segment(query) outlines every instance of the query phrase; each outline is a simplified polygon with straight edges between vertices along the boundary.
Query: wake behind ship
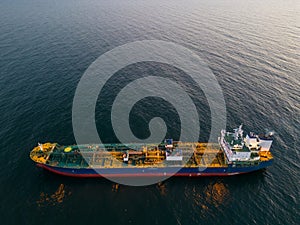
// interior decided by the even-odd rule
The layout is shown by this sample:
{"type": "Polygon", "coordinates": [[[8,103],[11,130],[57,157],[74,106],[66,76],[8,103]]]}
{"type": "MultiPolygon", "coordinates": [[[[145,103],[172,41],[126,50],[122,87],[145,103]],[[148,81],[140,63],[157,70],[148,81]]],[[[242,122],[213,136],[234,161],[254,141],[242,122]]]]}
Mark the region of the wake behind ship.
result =
{"type": "Polygon", "coordinates": [[[40,144],[30,152],[30,157],[38,166],[55,173],[68,176],[81,177],[124,177],[168,176],[172,175],[179,176],[226,176],[247,173],[263,169],[271,165],[273,161],[273,157],[270,150],[273,140],[271,135],[257,135],[251,132],[244,137],[242,126],[232,132],[222,130],[219,139],[219,143],[200,143],[180,142],[167,139],[162,143],[157,145],[153,144],[118,144],[86,145],[78,145],[62,146],[56,143],[50,143],[40,144]]]}

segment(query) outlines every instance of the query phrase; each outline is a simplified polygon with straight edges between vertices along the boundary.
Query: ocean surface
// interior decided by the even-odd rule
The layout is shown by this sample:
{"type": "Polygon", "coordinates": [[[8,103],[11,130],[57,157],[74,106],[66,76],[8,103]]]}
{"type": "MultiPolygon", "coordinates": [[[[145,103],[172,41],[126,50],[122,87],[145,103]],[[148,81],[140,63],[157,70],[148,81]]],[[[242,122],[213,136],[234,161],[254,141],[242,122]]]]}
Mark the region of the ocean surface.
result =
{"type": "MultiPolygon", "coordinates": [[[[300,69],[299,64],[300,36],[300,2],[296,0],[242,0],[152,0],[52,0],[0,0],[0,188],[0,223],[5,225],[16,224],[47,224],[51,225],[68,224],[185,224],[300,224],[300,141],[300,69]],[[30,150],[40,142],[57,142],[61,144],[76,144],[72,124],[72,103],[77,85],[89,65],[101,55],[121,45],[141,40],[162,40],[184,46],[203,58],[216,77],[223,91],[227,109],[227,129],[237,128],[242,122],[246,131],[264,132],[269,129],[275,131],[275,139],[272,149],[275,160],[273,166],[264,171],[241,176],[218,178],[172,178],[155,185],[139,187],[120,185],[105,179],[77,179],[58,176],[37,168],[29,157],[30,150]]],[[[110,122],[111,105],[118,92],[127,82],[147,75],[168,77],[183,84],[197,106],[200,123],[200,141],[207,140],[210,130],[210,111],[204,95],[183,72],[171,66],[153,62],[141,62],[122,69],[116,73],[99,96],[96,109],[97,130],[103,142],[118,142],[110,122]]],[[[149,134],[148,124],[151,118],[159,116],[166,121],[169,136],[176,138],[181,134],[175,107],[160,99],[151,97],[137,103],[130,114],[131,129],[138,138],[147,138],[149,134]]]]}

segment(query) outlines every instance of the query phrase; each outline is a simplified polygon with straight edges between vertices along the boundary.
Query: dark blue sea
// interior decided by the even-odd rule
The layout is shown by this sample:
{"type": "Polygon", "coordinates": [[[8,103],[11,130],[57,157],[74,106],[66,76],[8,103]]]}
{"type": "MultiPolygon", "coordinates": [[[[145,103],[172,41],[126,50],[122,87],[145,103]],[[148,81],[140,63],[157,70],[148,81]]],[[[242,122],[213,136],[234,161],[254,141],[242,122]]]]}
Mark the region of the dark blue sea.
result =
{"type": "MultiPolygon", "coordinates": [[[[89,224],[145,224],[180,224],[184,225],[203,224],[299,224],[300,218],[300,141],[300,62],[300,5],[298,0],[150,0],[0,0],[0,195],[0,223],[6,225],[26,224],[30,225],[89,224]],[[160,40],[177,44],[190,50],[204,59],[222,87],[226,106],[227,129],[232,129],[243,123],[245,131],[264,132],[269,129],[275,131],[274,142],[271,150],[275,159],[274,164],[266,170],[246,175],[220,178],[171,178],[154,185],[138,187],[120,185],[105,179],[76,179],[55,175],[36,167],[29,157],[29,151],[40,142],[55,142],[66,145],[76,143],[72,123],[72,105],[77,85],[87,68],[101,55],[121,45],[142,40],[160,40]]],[[[124,68],[117,72],[99,95],[95,112],[98,134],[105,143],[119,142],[112,129],[110,114],[111,106],[117,94],[126,83],[142,76],[164,76],[181,83],[192,97],[199,113],[200,127],[200,141],[207,141],[211,127],[211,115],[205,96],[182,71],[169,65],[152,62],[141,62],[124,68]]],[[[162,99],[149,97],[135,105],[130,115],[131,131],[142,140],[150,135],[148,124],[151,118],[159,116],[167,123],[167,135],[176,139],[180,134],[180,126],[175,108],[162,99]]]]}

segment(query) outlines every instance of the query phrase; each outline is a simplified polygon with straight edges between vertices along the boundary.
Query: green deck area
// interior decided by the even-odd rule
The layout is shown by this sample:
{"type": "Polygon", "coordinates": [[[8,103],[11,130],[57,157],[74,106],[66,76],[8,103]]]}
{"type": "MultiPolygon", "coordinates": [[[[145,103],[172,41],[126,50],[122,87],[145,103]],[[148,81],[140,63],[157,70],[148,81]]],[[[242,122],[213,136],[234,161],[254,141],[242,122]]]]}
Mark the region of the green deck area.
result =
{"type": "Polygon", "coordinates": [[[226,133],[224,137],[225,141],[229,144],[231,148],[234,148],[235,145],[242,146],[239,148],[235,148],[234,151],[243,152],[250,152],[250,149],[246,147],[243,143],[243,141],[239,136],[237,139],[234,137],[234,133],[226,133]]]}
{"type": "Polygon", "coordinates": [[[134,167],[169,167],[178,166],[195,167],[204,166],[223,167],[225,164],[224,156],[218,144],[197,143],[175,143],[173,148],[171,154],[180,152],[182,160],[166,160],[166,152],[167,150],[164,145],[143,144],[117,145],[119,144],[98,145],[62,146],[56,145],[52,152],[50,154],[46,162],[46,164],[54,166],[74,168],[86,168],[90,167],[95,168],[111,168],[134,167]],[[124,162],[124,156],[128,153],[128,161],[124,162]],[[65,151],[66,148],[68,152],[65,151]]]}

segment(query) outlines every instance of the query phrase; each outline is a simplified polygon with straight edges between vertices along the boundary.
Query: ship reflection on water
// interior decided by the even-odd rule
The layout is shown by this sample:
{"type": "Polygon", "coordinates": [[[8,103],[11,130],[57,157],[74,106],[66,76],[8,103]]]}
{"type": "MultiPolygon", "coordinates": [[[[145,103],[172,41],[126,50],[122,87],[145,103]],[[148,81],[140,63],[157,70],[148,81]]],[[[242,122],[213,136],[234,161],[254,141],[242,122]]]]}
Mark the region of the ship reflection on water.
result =
{"type": "Polygon", "coordinates": [[[38,200],[37,201],[38,206],[40,207],[48,205],[53,205],[53,206],[63,202],[63,200],[67,197],[65,196],[71,195],[71,192],[65,190],[65,186],[64,184],[60,184],[58,188],[54,193],[50,195],[46,193],[42,192],[40,194],[40,199],[38,200]]]}
{"type": "Polygon", "coordinates": [[[159,182],[156,187],[157,187],[161,195],[166,195],[167,189],[166,184],[163,182],[159,182]]]}
{"type": "Polygon", "coordinates": [[[199,188],[195,185],[192,190],[192,194],[189,190],[189,193],[186,192],[185,194],[187,198],[191,198],[195,205],[199,207],[203,210],[209,210],[211,207],[216,208],[222,205],[226,204],[227,201],[230,195],[229,196],[229,191],[226,185],[219,181],[215,182],[212,182],[203,187],[199,188]]]}
{"type": "Polygon", "coordinates": [[[228,185],[220,180],[213,180],[208,183],[203,184],[199,184],[197,180],[189,180],[191,181],[188,185],[184,185],[183,190],[179,190],[171,183],[165,182],[161,182],[155,185],[161,196],[169,197],[167,196],[177,195],[183,191],[186,201],[191,203],[192,202],[194,206],[203,210],[207,210],[225,205],[229,202],[230,194],[229,190],[228,185]]]}
{"type": "Polygon", "coordinates": [[[215,205],[213,206],[217,207],[223,204],[229,196],[229,191],[226,186],[222,183],[220,182],[219,182],[212,184],[212,183],[207,186],[204,194],[205,202],[210,205],[215,205]]]}

